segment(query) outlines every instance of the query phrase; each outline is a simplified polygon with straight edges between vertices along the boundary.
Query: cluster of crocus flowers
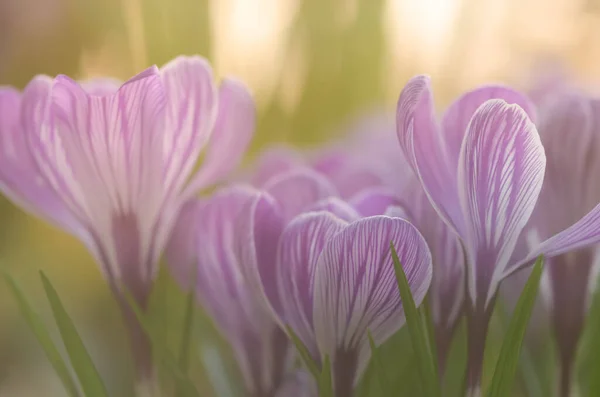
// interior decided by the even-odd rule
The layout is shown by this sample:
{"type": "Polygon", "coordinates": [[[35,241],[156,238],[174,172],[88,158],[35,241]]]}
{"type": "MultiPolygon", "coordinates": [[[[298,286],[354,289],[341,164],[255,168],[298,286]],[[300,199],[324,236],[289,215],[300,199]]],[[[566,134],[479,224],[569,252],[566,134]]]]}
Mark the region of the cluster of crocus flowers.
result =
{"type": "Polygon", "coordinates": [[[370,334],[378,347],[402,327],[405,320],[389,244],[395,247],[417,306],[429,295],[441,373],[454,330],[461,316],[467,316],[468,342],[467,395],[479,397],[484,349],[488,326],[501,281],[542,255],[549,260],[548,283],[563,369],[564,396],[568,393],[573,356],[584,319],[587,295],[596,267],[596,250],[588,247],[600,241],[600,192],[591,179],[598,165],[591,154],[597,142],[594,114],[596,100],[575,92],[564,92],[536,107],[521,93],[500,85],[486,86],[467,92],[449,106],[438,123],[429,78],[420,75],[410,80],[400,95],[395,122],[380,118],[365,121],[351,138],[310,154],[283,147],[267,150],[244,182],[221,188],[208,197],[196,198],[197,193],[222,181],[233,170],[244,153],[255,127],[255,104],[243,84],[227,78],[216,87],[209,64],[199,57],[181,57],[161,68],[152,67],[122,84],[109,80],[77,82],[63,76],[34,78],[22,93],[7,87],[0,90],[0,189],[19,206],[50,221],[83,241],[99,264],[122,307],[129,327],[140,381],[154,377],[150,346],[126,303],[125,292],[130,292],[141,308],[145,308],[163,249],[173,275],[185,290],[190,288],[230,344],[241,373],[246,394],[252,397],[316,397],[316,383],[299,367],[291,333],[297,336],[318,368],[329,359],[335,397],[351,397],[371,357],[370,334]],[[564,153],[569,146],[578,154],[564,153]]]}

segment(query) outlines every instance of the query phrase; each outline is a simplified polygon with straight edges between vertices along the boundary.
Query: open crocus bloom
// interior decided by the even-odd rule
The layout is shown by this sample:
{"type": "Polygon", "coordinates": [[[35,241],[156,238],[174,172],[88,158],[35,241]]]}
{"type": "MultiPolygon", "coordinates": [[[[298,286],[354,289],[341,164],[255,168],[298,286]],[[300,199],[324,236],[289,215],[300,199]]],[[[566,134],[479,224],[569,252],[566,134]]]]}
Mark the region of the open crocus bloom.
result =
{"type": "MultiPolygon", "coordinates": [[[[540,133],[547,157],[546,175],[538,205],[534,212],[532,225],[539,239],[548,238],[573,224],[600,202],[600,185],[598,178],[600,171],[600,160],[596,154],[600,144],[600,125],[596,116],[600,108],[600,100],[570,90],[561,92],[556,89],[552,98],[545,101],[540,108],[540,133]]],[[[595,288],[600,259],[598,247],[594,246],[563,254],[549,260],[544,277],[542,292],[549,301],[562,369],[561,395],[570,395],[571,375],[578,343],[584,324],[590,294],[595,288]]]]}
{"type": "Polygon", "coordinates": [[[538,255],[550,257],[596,242],[600,239],[600,207],[598,206],[573,225],[534,247],[524,258],[512,260],[514,249],[532,213],[542,187],[546,162],[545,153],[535,126],[531,120],[532,108],[526,98],[511,89],[500,86],[487,86],[468,92],[451,105],[438,125],[435,118],[429,79],[423,75],[410,80],[400,96],[397,113],[397,128],[401,148],[423,187],[429,199],[441,218],[459,237],[463,245],[467,261],[467,309],[470,323],[469,388],[471,394],[478,395],[486,330],[500,281],[513,272],[533,262],[538,255]]]}
{"type": "MultiPolygon", "coordinates": [[[[264,193],[256,199],[245,214],[246,219],[241,224],[242,241],[247,243],[241,247],[244,257],[246,277],[270,309],[279,323],[290,327],[306,346],[316,362],[320,363],[326,355],[331,358],[336,396],[349,396],[357,380],[363,371],[370,356],[367,334],[369,329],[377,345],[381,344],[403,325],[404,315],[397,287],[389,245],[394,243],[408,278],[416,303],[420,303],[425,295],[431,281],[431,257],[425,241],[413,225],[402,219],[383,216],[378,216],[349,221],[334,215],[352,212],[345,209],[337,209],[302,213],[285,225],[277,202],[269,195],[264,193]],[[278,247],[274,250],[273,235],[279,235],[278,247]]],[[[347,205],[342,202],[329,200],[328,208],[347,205]]]]}
{"type": "Polygon", "coordinates": [[[196,278],[193,287],[200,304],[204,307],[231,345],[244,380],[246,395],[256,397],[274,397],[283,388],[292,395],[310,395],[299,393],[303,390],[310,390],[310,382],[294,375],[291,357],[292,347],[286,335],[272,318],[260,299],[249,286],[241,272],[242,262],[236,246],[238,242],[238,219],[251,201],[259,194],[251,188],[235,186],[219,191],[206,201],[192,200],[187,204],[178,221],[167,254],[170,264],[185,288],[189,285],[188,280],[196,273],[196,278]]]}
{"type": "Polygon", "coordinates": [[[205,60],[197,57],[176,59],[162,68],[151,67],[120,86],[104,82],[92,82],[81,85],[65,76],[59,76],[53,80],[42,76],[34,78],[21,95],[9,89],[0,90],[0,136],[4,153],[0,170],[1,189],[18,205],[53,222],[81,239],[92,253],[118,296],[121,284],[130,290],[140,305],[144,308],[157,268],[157,263],[181,206],[199,190],[219,180],[235,166],[245,150],[254,129],[254,104],[246,88],[236,81],[224,80],[218,90],[214,84],[211,68],[205,60]],[[192,177],[196,161],[205,146],[204,164],[192,177]]]}

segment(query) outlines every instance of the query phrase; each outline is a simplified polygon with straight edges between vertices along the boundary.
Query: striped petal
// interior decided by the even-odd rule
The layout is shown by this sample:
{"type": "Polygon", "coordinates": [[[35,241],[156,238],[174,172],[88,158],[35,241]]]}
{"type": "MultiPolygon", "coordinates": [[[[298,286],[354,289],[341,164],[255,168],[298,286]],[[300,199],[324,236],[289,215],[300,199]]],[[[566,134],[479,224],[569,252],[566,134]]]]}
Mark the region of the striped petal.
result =
{"type": "Polygon", "coordinates": [[[397,108],[397,132],[401,148],[405,157],[413,170],[418,177],[429,199],[444,221],[463,237],[465,228],[463,216],[459,203],[457,187],[457,168],[452,165],[450,157],[444,145],[444,140],[439,127],[436,122],[434,113],[433,100],[429,77],[423,76],[416,76],[407,83],[400,96],[397,108]]]}
{"type": "Polygon", "coordinates": [[[306,168],[299,168],[278,175],[267,183],[264,188],[277,202],[281,206],[283,218],[288,221],[305,210],[310,206],[321,200],[331,197],[338,196],[336,189],[325,177],[316,172],[306,168]]]}
{"type": "Polygon", "coordinates": [[[450,163],[454,168],[458,168],[458,163],[460,152],[466,131],[471,120],[478,108],[488,100],[493,99],[501,99],[510,104],[517,104],[526,112],[533,121],[535,121],[535,108],[528,98],[519,92],[511,88],[500,85],[489,85],[477,88],[464,94],[451,104],[445,112],[443,116],[441,124],[447,152],[449,156],[450,163]]]}
{"type": "Polygon", "coordinates": [[[194,194],[198,191],[217,182],[225,177],[239,165],[253,135],[256,123],[256,111],[253,99],[246,86],[240,82],[232,79],[224,79],[219,88],[218,115],[203,163],[198,173],[190,183],[186,190],[186,194],[194,194]]]}
{"type": "MultiPolygon", "coordinates": [[[[157,68],[151,68],[127,81],[115,94],[108,96],[90,96],[75,82],[64,76],[57,77],[53,83],[50,108],[51,125],[29,135],[32,153],[44,178],[74,216],[94,234],[95,243],[101,246],[103,268],[110,278],[120,278],[122,269],[118,265],[126,266],[131,278],[149,280],[155,269],[157,258],[152,256],[152,230],[155,225],[163,198],[163,185],[157,175],[162,175],[162,160],[163,112],[166,101],[157,68]]],[[[99,247],[90,247],[94,252],[99,247]]]]}
{"type": "Polygon", "coordinates": [[[390,249],[390,241],[395,246],[409,282],[416,304],[420,304],[428,290],[431,279],[431,256],[425,241],[416,228],[405,220],[383,216],[377,216],[356,221],[328,241],[318,261],[315,279],[314,324],[318,347],[322,355],[328,354],[332,359],[334,370],[337,365],[350,365],[354,361],[358,370],[355,379],[359,377],[370,355],[366,330],[370,330],[377,345],[381,344],[403,325],[405,318],[397,286],[390,249]]]}
{"type": "Polygon", "coordinates": [[[481,300],[487,306],[496,293],[501,276],[509,263],[519,236],[529,219],[537,200],[542,185],[546,160],[543,147],[535,127],[524,110],[517,105],[510,105],[501,100],[489,100],[476,111],[469,125],[459,162],[459,186],[461,205],[468,221],[465,241],[470,269],[468,280],[469,296],[473,305],[481,300]]]}
{"type": "Polygon", "coordinates": [[[348,223],[328,212],[311,212],[297,216],[287,225],[282,234],[278,250],[277,271],[278,286],[282,304],[281,309],[282,322],[290,326],[307,347],[316,360],[320,360],[314,334],[313,319],[313,306],[314,280],[317,263],[320,254],[327,241],[344,228],[348,223]]]}
{"type": "Polygon", "coordinates": [[[199,153],[211,137],[217,114],[217,93],[213,81],[213,72],[207,61],[199,57],[178,57],[160,69],[160,76],[164,87],[166,100],[163,146],[164,170],[164,179],[165,189],[172,194],[178,194],[187,180],[198,158],[199,153]]]}

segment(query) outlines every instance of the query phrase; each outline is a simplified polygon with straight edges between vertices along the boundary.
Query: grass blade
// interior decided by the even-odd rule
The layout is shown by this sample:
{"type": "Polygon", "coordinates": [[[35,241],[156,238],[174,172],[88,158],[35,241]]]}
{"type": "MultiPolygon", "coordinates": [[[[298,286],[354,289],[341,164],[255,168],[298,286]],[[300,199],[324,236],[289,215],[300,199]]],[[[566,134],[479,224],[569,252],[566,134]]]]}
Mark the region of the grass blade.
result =
{"type": "Polygon", "coordinates": [[[142,328],[149,338],[152,344],[153,352],[173,377],[176,382],[178,390],[181,396],[190,397],[199,397],[199,393],[193,383],[186,374],[181,371],[179,364],[176,358],[170,351],[163,338],[158,333],[154,332],[149,319],[144,314],[132,295],[128,291],[124,290],[124,296],[135,315],[142,328]]]}
{"type": "Polygon", "coordinates": [[[488,394],[489,397],[510,397],[512,394],[512,389],[516,374],[522,344],[528,324],[536,299],[543,268],[543,257],[540,256],[537,260],[533,270],[528,280],[518,301],[504,338],[491,383],[490,390],[488,394]]]}
{"type": "Polygon", "coordinates": [[[79,393],[76,383],[71,374],[65,361],[56,347],[45,326],[39,316],[33,309],[25,297],[18,285],[10,275],[3,274],[9,290],[15,299],[17,303],[22,316],[23,316],[32,332],[42,347],[48,359],[64,386],[67,392],[70,397],[78,397],[79,393]]]}
{"type": "Polygon", "coordinates": [[[431,397],[437,397],[441,396],[441,390],[437,374],[436,365],[437,360],[434,356],[429,345],[429,337],[430,333],[425,327],[421,315],[417,309],[405,274],[392,241],[390,245],[398,286],[412,343],[415,354],[415,360],[419,369],[424,395],[431,397]]]}
{"type": "Polygon", "coordinates": [[[333,387],[331,373],[331,364],[329,356],[327,355],[324,360],[322,370],[320,375],[319,384],[319,397],[333,397],[333,387]]]}
{"type": "Polygon", "coordinates": [[[370,330],[367,330],[367,333],[372,354],[373,369],[374,375],[378,378],[380,386],[382,391],[381,395],[386,395],[391,394],[393,390],[387,377],[385,367],[379,354],[379,351],[375,343],[370,330]]]}
{"type": "Polygon", "coordinates": [[[86,397],[108,397],[108,393],[105,386],[70,317],[66,311],[56,291],[44,273],[40,270],[40,274],[45,292],[61,335],[64,344],[75,372],[86,397]]]}
{"type": "Polygon", "coordinates": [[[584,358],[585,360],[585,371],[588,375],[587,383],[588,389],[587,396],[594,396],[600,395],[600,376],[597,375],[600,373],[600,287],[600,276],[597,281],[585,327],[584,338],[581,344],[584,349],[581,350],[587,353],[584,358]]]}
{"type": "MultiPolygon", "coordinates": [[[[192,348],[192,340],[191,336],[193,327],[195,307],[194,308],[195,300],[194,288],[188,294],[186,301],[186,305],[184,318],[184,322],[180,346],[179,359],[179,366],[182,373],[187,374],[189,367],[190,355],[192,348]]],[[[183,396],[183,391],[178,389],[175,394],[177,396],[183,396]]]]}
{"type": "Polygon", "coordinates": [[[286,326],[286,330],[291,339],[295,346],[303,362],[309,371],[313,376],[318,383],[321,377],[321,372],[316,364],[313,360],[307,348],[300,339],[289,326],[286,326]]]}

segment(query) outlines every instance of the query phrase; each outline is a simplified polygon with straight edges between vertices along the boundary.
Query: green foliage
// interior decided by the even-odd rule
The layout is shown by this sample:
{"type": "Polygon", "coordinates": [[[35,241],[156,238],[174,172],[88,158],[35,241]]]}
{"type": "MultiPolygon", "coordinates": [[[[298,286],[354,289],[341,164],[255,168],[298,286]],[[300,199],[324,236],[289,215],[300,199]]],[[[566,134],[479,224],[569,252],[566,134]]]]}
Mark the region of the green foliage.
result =
{"type": "Polygon", "coordinates": [[[540,256],[536,262],[533,271],[528,280],[519,299],[507,330],[496,366],[488,396],[491,397],[509,397],[513,395],[513,386],[516,374],[522,345],[526,329],[534,306],[543,269],[543,258],[540,256]]]}

